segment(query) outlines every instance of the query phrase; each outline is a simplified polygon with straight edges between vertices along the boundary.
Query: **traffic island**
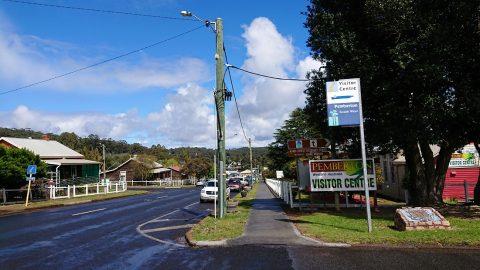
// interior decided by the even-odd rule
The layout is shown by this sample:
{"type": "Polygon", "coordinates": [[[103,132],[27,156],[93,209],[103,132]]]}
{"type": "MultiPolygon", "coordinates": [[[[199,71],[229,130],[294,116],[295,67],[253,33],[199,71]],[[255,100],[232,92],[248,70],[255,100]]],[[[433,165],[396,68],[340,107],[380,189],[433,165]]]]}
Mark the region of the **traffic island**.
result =
{"type": "Polygon", "coordinates": [[[30,202],[26,208],[24,203],[20,204],[4,205],[0,207],[0,216],[7,216],[47,208],[59,207],[63,206],[79,204],[113,199],[131,196],[144,194],[149,192],[142,190],[129,190],[122,192],[88,196],[66,199],[62,199],[50,200],[35,202],[30,202]]]}
{"type": "Polygon", "coordinates": [[[226,245],[227,240],[239,237],[244,233],[246,223],[247,223],[252,204],[255,198],[258,187],[257,183],[247,194],[245,197],[241,197],[240,193],[235,196],[233,200],[237,201],[236,211],[229,213],[227,213],[223,219],[215,218],[211,215],[206,217],[185,234],[186,242],[191,246],[213,246],[226,245]]]}
{"type": "Polygon", "coordinates": [[[451,247],[480,248],[480,219],[446,215],[444,216],[450,223],[451,229],[447,230],[426,230],[400,231],[395,228],[394,219],[396,208],[382,208],[380,212],[372,214],[373,233],[368,233],[367,228],[364,209],[343,209],[342,211],[328,210],[323,210],[311,213],[304,213],[294,210],[288,210],[287,212],[291,220],[303,235],[322,241],[347,243],[353,246],[372,246],[405,247],[451,247]]]}

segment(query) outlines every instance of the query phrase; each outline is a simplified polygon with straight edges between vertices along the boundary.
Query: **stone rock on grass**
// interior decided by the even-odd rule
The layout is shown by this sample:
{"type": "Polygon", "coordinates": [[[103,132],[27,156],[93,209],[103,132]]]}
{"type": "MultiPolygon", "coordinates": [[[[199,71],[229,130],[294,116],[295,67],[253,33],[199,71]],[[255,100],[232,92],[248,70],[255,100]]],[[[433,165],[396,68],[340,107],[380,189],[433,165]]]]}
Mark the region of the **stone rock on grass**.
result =
{"type": "Polygon", "coordinates": [[[404,207],[396,210],[394,217],[395,226],[398,230],[402,231],[419,230],[442,229],[450,229],[450,222],[445,219],[439,212],[434,209],[430,207],[404,207]]]}

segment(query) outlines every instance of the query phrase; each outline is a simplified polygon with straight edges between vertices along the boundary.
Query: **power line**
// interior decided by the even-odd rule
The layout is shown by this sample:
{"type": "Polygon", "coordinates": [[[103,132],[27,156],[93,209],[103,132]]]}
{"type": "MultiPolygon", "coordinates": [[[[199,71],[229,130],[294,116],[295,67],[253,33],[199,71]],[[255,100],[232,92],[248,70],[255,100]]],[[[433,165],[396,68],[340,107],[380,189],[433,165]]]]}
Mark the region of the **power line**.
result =
{"type": "Polygon", "coordinates": [[[170,37],[158,42],[149,45],[117,56],[80,68],[74,70],[69,72],[65,73],[43,80],[33,83],[17,88],[1,92],[0,91],[0,95],[2,95],[17,91],[37,85],[70,75],[78,72],[98,66],[102,64],[116,60],[132,54],[137,53],[150,48],[180,37],[197,30],[204,27],[203,25],[189,30],[184,32],[170,37]]]}
{"type": "Polygon", "coordinates": [[[251,71],[245,69],[232,65],[227,65],[227,67],[230,67],[244,72],[258,76],[264,77],[272,79],[288,81],[299,81],[306,82],[313,81],[309,79],[291,78],[287,78],[277,77],[269,75],[267,75],[251,71]]]}
{"type": "Polygon", "coordinates": [[[242,119],[240,113],[236,97],[234,86],[230,70],[229,66],[232,66],[228,64],[228,58],[225,47],[223,46],[224,53],[225,57],[225,60],[227,64],[227,68],[230,82],[234,99],[235,104],[237,113],[240,123],[243,134],[244,137],[248,144],[249,141],[246,135],[244,128],[242,119]]]}
{"type": "Polygon", "coordinates": [[[196,20],[188,18],[176,17],[164,16],[149,14],[136,13],[132,12],[118,11],[99,9],[78,7],[72,6],[68,6],[42,3],[29,1],[13,0],[3,0],[1,1],[8,2],[22,4],[38,6],[43,7],[49,7],[65,9],[76,10],[105,13],[125,15],[156,18],[161,19],[179,20],[188,21],[196,21],[196,20]]]}

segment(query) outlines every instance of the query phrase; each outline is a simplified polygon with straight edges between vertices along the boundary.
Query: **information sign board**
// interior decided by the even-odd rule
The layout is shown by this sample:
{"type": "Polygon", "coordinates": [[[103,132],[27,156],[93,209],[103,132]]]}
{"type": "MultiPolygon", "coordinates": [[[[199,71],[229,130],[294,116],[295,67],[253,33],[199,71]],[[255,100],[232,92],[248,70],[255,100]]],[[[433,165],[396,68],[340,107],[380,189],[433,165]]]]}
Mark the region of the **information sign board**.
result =
{"type": "MultiPolygon", "coordinates": [[[[310,186],[312,192],[325,191],[361,191],[365,190],[364,183],[362,161],[361,159],[344,159],[342,160],[312,160],[309,162],[310,178],[311,183],[310,186]]],[[[373,159],[367,159],[367,166],[368,190],[376,190],[376,183],[374,163],[373,159]]]]}
{"type": "Polygon", "coordinates": [[[360,80],[357,78],[353,79],[344,79],[337,81],[326,82],[327,109],[328,113],[328,122],[329,126],[358,126],[360,123],[360,97],[359,93],[360,89],[360,80]]]}

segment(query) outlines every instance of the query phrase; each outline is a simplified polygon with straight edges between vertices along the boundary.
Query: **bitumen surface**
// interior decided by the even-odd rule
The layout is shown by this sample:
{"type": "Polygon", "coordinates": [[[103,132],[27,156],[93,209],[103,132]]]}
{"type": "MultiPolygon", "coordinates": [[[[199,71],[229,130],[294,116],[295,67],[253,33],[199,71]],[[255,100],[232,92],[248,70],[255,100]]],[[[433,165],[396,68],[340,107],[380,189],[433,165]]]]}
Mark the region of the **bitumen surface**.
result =
{"type": "Polygon", "coordinates": [[[480,252],[473,250],[383,249],[371,248],[333,248],[283,244],[272,244],[262,243],[210,248],[191,248],[185,245],[183,236],[190,227],[211,211],[212,203],[199,204],[199,189],[172,189],[155,191],[149,194],[106,201],[44,210],[0,218],[0,269],[249,269],[440,269],[480,269],[480,252]]]}

